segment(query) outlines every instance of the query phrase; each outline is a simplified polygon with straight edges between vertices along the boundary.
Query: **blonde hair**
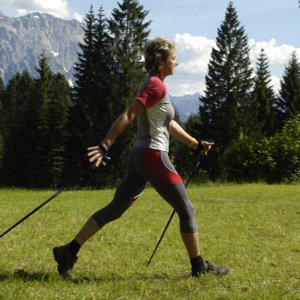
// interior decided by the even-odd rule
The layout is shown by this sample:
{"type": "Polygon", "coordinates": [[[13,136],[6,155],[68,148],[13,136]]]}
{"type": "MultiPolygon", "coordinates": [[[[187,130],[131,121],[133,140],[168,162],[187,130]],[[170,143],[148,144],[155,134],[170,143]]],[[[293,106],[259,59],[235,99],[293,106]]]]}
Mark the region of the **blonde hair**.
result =
{"type": "Polygon", "coordinates": [[[176,44],[172,41],[164,38],[158,37],[151,40],[146,43],[145,52],[144,57],[145,55],[145,65],[147,72],[157,74],[160,72],[159,67],[159,60],[166,61],[170,54],[174,53],[176,49],[176,44]]]}

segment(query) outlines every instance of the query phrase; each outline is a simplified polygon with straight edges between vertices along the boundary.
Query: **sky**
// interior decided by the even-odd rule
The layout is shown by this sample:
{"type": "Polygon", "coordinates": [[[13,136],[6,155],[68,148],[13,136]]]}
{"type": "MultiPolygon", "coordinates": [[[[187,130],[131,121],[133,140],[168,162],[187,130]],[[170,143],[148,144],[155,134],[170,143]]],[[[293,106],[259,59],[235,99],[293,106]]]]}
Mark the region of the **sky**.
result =
{"type": "MultiPolygon", "coordinates": [[[[198,93],[202,94],[205,87],[205,77],[212,47],[215,47],[215,40],[217,36],[217,31],[224,19],[229,0],[140,0],[139,3],[149,12],[145,21],[152,21],[150,27],[151,31],[150,38],[161,36],[174,40],[177,45],[177,56],[178,66],[174,75],[166,79],[170,94],[177,96],[198,93]]],[[[293,51],[297,53],[300,61],[300,0],[232,0],[233,4],[237,12],[240,23],[244,28],[249,40],[250,57],[255,71],[256,65],[256,60],[262,48],[264,49],[268,59],[273,86],[275,91],[279,89],[282,76],[293,51]]],[[[92,5],[96,13],[101,5],[109,18],[112,9],[118,7],[118,0],[101,0],[97,1],[77,0],[0,0],[0,9],[5,16],[16,17],[32,12],[46,12],[65,19],[74,19],[82,21],[92,5]]]]}

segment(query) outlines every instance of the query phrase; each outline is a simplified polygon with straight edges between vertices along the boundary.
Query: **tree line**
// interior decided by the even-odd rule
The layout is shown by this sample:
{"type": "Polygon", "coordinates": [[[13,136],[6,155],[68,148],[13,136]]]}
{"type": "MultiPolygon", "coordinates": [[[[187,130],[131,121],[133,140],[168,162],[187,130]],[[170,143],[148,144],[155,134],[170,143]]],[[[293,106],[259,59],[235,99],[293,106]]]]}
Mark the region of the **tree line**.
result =
{"type": "MultiPolygon", "coordinates": [[[[248,40],[244,27],[240,25],[237,12],[232,2],[229,2],[224,19],[219,28],[216,40],[216,45],[212,50],[206,77],[206,87],[204,95],[200,97],[199,114],[190,118],[186,126],[200,138],[213,138],[216,144],[212,153],[203,163],[207,165],[207,170],[210,178],[239,181],[250,181],[287,182],[300,180],[300,126],[299,122],[300,104],[300,65],[296,53],[292,53],[289,61],[285,68],[278,95],[276,95],[272,86],[267,57],[263,49],[258,57],[255,71],[251,66],[248,40]]],[[[185,165],[190,167],[187,161],[185,165]]]]}
{"type": "MultiPolygon", "coordinates": [[[[35,79],[26,71],[16,74],[5,87],[0,79],[0,185],[5,186],[32,187],[57,187],[90,166],[86,154],[86,147],[99,143],[106,133],[112,122],[134,98],[138,86],[146,74],[142,62],[145,43],[149,37],[151,21],[146,21],[148,11],[136,0],[124,0],[113,10],[110,18],[105,17],[102,6],[97,12],[91,7],[84,20],[84,40],[79,46],[78,61],[75,68],[75,82],[72,88],[63,75],[52,73],[46,54],[41,54],[37,69],[38,75],[35,79]]],[[[269,182],[284,181],[299,181],[300,175],[300,66],[296,53],[292,54],[281,81],[281,87],[278,95],[273,91],[266,53],[262,50],[257,62],[256,70],[252,70],[249,55],[248,40],[232,2],[229,2],[224,20],[219,28],[215,46],[212,50],[206,78],[206,88],[199,100],[199,113],[191,116],[183,126],[197,138],[213,138],[216,143],[214,149],[207,158],[203,159],[201,178],[250,181],[255,180],[264,180],[269,182]]],[[[78,182],[78,186],[103,187],[115,185],[126,171],[127,154],[134,141],[136,128],[134,124],[120,137],[109,153],[113,162],[106,168],[91,171],[78,182]]],[[[173,140],[173,146],[170,154],[182,176],[188,175],[191,170],[195,154],[173,140]]]]}

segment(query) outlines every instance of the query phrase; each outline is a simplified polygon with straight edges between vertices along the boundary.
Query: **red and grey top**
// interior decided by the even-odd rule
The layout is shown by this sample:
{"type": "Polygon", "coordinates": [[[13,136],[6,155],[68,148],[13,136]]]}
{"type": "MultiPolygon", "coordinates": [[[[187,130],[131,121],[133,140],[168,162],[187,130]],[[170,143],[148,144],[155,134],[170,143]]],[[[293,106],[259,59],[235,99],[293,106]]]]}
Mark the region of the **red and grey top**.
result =
{"type": "Polygon", "coordinates": [[[175,113],[173,107],[170,101],[165,83],[158,77],[148,75],[140,87],[136,99],[144,105],[145,111],[138,116],[138,138],[134,146],[135,147],[149,148],[169,152],[169,145],[170,129],[169,122],[174,119],[175,113]]]}

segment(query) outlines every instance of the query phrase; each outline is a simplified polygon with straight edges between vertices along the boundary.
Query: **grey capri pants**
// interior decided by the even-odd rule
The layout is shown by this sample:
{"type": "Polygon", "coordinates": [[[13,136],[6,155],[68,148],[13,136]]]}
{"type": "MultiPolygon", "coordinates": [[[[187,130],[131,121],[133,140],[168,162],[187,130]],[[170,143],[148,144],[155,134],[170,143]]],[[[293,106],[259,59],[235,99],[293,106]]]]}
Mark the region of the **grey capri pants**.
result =
{"type": "Polygon", "coordinates": [[[197,231],[194,214],[194,208],[188,197],[182,180],[170,160],[167,152],[148,148],[133,148],[130,152],[128,160],[128,172],[119,185],[115,193],[113,200],[106,206],[95,213],[92,216],[100,228],[106,224],[120,217],[143,192],[148,182],[152,185],[155,189],[175,210],[179,217],[180,223],[180,230],[185,233],[192,233],[197,231]]]}

